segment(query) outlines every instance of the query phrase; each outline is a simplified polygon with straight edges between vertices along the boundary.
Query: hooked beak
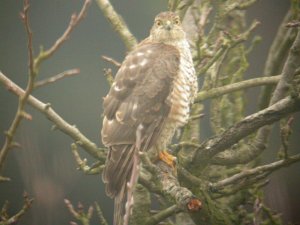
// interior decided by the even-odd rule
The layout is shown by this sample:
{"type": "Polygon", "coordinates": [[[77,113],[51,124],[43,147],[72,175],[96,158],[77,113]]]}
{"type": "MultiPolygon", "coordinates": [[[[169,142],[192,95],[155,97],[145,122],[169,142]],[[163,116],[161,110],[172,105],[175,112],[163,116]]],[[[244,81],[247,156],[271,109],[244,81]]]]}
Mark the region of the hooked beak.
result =
{"type": "Polygon", "coordinates": [[[173,28],[173,26],[171,22],[172,21],[167,20],[169,21],[166,21],[165,25],[164,23],[164,28],[169,31],[173,28]]]}

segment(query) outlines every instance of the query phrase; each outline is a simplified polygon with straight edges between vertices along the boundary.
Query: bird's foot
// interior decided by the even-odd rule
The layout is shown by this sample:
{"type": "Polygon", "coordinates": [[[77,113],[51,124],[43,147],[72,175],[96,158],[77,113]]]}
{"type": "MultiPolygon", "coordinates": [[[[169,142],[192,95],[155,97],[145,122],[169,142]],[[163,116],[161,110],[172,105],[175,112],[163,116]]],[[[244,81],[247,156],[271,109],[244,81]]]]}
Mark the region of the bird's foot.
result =
{"type": "Polygon", "coordinates": [[[170,154],[165,150],[164,151],[160,151],[159,154],[159,159],[161,160],[174,169],[175,169],[176,163],[177,158],[174,156],[170,154]]]}

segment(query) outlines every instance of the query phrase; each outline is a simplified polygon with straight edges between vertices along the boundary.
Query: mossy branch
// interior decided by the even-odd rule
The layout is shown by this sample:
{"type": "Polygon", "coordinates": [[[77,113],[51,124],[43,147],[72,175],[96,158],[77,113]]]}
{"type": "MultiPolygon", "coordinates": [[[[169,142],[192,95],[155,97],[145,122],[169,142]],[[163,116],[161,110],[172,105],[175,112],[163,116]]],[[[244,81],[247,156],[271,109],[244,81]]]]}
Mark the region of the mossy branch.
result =
{"type": "MultiPolygon", "coordinates": [[[[240,181],[244,182],[244,180],[248,179],[251,177],[255,177],[260,178],[263,174],[264,176],[268,175],[274,171],[280,169],[280,168],[288,166],[296,162],[300,161],[300,154],[289,157],[290,158],[280,160],[275,162],[249,169],[243,170],[242,172],[235,174],[232,176],[219,181],[215,183],[210,184],[210,188],[214,191],[217,191],[222,189],[227,186],[233,185],[237,185],[240,181]]],[[[258,180],[254,179],[253,178],[253,182],[258,182],[258,180]]]]}
{"type": "Polygon", "coordinates": [[[197,95],[195,102],[200,102],[210,98],[214,98],[227,94],[237,91],[244,90],[248,88],[255,87],[263,85],[273,85],[277,84],[280,79],[280,75],[276,75],[278,76],[267,77],[263,77],[255,78],[238,82],[223,86],[215,88],[205,91],[200,91],[197,95]]]}
{"type": "Polygon", "coordinates": [[[266,125],[271,124],[287,116],[292,113],[300,110],[300,97],[298,96],[297,98],[287,97],[271,106],[265,109],[253,114],[248,116],[219,135],[211,138],[201,144],[201,145],[195,152],[192,158],[189,159],[192,161],[187,161],[184,163],[187,167],[191,167],[195,168],[200,167],[205,167],[208,163],[211,158],[217,154],[227,149],[240,140],[255,131],[259,128],[266,125]]]}
{"type": "MultiPolygon", "coordinates": [[[[71,214],[74,218],[82,223],[82,225],[90,225],[90,221],[93,214],[94,209],[91,205],[88,209],[87,212],[84,212],[84,208],[82,204],[82,203],[79,202],[77,206],[77,209],[75,209],[72,203],[67,199],[64,200],[66,206],[71,214]]],[[[76,225],[74,224],[78,224],[74,222],[70,222],[70,223],[76,225]]]]}

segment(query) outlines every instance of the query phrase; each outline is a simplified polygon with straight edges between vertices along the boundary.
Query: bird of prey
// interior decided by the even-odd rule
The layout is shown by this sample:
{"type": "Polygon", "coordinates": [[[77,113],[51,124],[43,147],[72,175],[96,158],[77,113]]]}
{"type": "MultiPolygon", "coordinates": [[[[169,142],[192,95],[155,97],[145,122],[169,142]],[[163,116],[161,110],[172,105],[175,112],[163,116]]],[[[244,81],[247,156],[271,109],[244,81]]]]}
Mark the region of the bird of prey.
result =
{"type": "Polygon", "coordinates": [[[115,200],[114,219],[114,225],[122,225],[126,201],[127,183],[130,180],[134,165],[133,159],[136,152],[156,151],[158,158],[171,165],[173,157],[166,152],[167,147],[177,129],[187,123],[191,104],[197,92],[198,86],[189,45],[182,27],[179,16],[173,12],[162,12],[156,16],[150,35],[134,48],[126,57],[118,71],[109,92],[103,101],[104,113],[103,125],[101,133],[103,143],[109,150],[105,167],[102,176],[103,180],[106,185],[106,194],[115,200]]]}

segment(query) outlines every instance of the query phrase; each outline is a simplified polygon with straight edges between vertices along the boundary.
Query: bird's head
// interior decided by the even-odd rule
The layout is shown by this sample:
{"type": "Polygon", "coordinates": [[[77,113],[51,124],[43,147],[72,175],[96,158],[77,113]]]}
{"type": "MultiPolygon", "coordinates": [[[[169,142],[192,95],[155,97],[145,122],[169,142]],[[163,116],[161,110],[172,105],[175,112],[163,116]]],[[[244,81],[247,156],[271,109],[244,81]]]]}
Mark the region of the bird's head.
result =
{"type": "Polygon", "coordinates": [[[180,19],[178,15],[176,13],[172,12],[162,12],[156,16],[154,22],[154,24],[151,30],[150,35],[151,40],[157,42],[166,42],[179,41],[185,38],[185,33],[182,28],[180,19]]]}

